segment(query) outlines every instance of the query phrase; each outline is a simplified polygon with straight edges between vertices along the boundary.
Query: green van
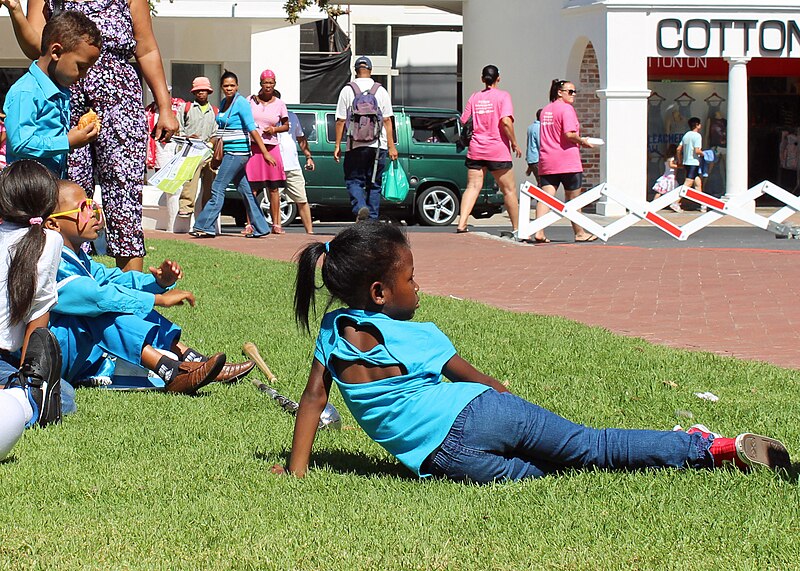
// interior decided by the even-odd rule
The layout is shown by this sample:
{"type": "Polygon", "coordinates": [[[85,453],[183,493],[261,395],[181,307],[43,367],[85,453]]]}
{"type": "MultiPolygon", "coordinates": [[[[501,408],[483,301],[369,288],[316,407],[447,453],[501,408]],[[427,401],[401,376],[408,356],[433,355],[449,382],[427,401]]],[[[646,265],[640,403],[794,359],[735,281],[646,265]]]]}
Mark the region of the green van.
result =
{"type": "MultiPolygon", "coordinates": [[[[460,198],[466,186],[467,170],[464,164],[466,150],[458,151],[456,145],[460,135],[459,113],[455,110],[413,107],[394,107],[395,142],[399,155],[399,160],[409,179],[410,191],[404,203],[394,203],[382,200],[380,214],[430,226],[445,226],[451,224],[459,214],[460,198]]],[[[314,218],[328,220],[352,220],[349,196],[345,187],[342,164],[332,160],[335,141],[335,105],[317,104],[294,104],[287,107],[298,115],[316,166],[315,171],[304,171],[307,194],[314,218]]],[[[503,200],[491,176],[486,176],[485,183],[472,214],[476,218],[488,217],[501,211],[503,200]]],[[[234,188],[228,188],[223,213],[234,216],[238,224],[244,224],[244,212],[239,195],[234,188]]],[[[296,219],[297,209],[293,203],[282,201],[282,224],[289,224],[296,219]]],[[[269,211],[267,199],[262,192],[257,199],[266,215],[269,211]]]]}

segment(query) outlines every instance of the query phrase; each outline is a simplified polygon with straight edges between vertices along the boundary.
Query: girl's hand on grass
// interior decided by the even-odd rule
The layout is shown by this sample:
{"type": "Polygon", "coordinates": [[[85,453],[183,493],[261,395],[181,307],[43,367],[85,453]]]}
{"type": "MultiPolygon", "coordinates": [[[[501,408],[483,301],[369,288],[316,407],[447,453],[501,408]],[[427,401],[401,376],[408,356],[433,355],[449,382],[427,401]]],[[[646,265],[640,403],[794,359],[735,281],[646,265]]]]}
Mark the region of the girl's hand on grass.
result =
{"type": "Polygon", "coordinates": [[[271,471],[273,474],[280,475],[285,475],[288,473],[284,467],[278,464],[276,464],[272,466],[271,471]]]}
{"type": "Polygon", "coordinates": [[[155,299],[155,305],[162,307],[172,307],[177,305],[181,305],[185,302],[188,302],[193,308],[195,304],[195,298],[192,292],[181,290],[171,290],[162,294],[156,294],[155,299]]]}
{"type": "Polygon", "coordinates": [[[176,262],[169,260],[164,260],[161,265],[157,268],[151,266],[149,269],[150,273],[155,277],[158,285],[163,288],[167,288],[175,284],[179,279],[183,277],[181,266],[176,262]]]}

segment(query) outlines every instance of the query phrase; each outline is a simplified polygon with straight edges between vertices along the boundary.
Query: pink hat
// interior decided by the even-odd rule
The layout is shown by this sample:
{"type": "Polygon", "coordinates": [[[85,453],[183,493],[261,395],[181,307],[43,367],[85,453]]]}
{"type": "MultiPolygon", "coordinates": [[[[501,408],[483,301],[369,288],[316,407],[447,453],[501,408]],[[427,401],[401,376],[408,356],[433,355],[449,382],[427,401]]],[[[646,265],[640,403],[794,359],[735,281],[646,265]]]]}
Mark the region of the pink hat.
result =
{"type": "Polygon", "coordinates": [[[260,76],[260,80],[262,81],[266,79],[276,79],[276,77],[275,73],[271,70],[267,69],[262,72],[260,76]]]}
{"type": "Polygon", "coordinates": [[[197,91],[204,90],[208,91],[209,93],[213,93],[213,89],[210,82],[209,78],[201,76],[194,79],[192,85],[191,92],[193,93],[197,91]]]}

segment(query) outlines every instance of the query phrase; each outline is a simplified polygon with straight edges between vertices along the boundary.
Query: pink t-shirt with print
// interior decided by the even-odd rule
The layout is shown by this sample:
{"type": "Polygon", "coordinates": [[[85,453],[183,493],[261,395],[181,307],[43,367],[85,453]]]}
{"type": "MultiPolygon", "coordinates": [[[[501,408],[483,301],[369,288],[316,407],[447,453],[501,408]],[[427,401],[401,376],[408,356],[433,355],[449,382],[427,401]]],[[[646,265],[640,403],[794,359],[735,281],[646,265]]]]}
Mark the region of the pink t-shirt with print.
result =
{"type": "Polygon", "coordinates": [[[566,133],[573,131],[579,134],[580,125],[573,106],[560,100],[556,100],[543,108],[540,118],[540,155],[539,170],[540,174],[558,174],[583,172],[579,145],[566,138],[566,133]]]}
{"type": "Polygon", "coordinates": [[[513,121],[513,107],[511,97],[508,92],[494,88],[488,88],[471,95],[464,109],[461,119],[463,124],[472,116],[473,122],[473,135],[467,153],[468,158],[477,160],[498,161],[511,161],[510,142],[500,127],[501,118],[510,117],[513,121]]]}
{"type": "Polygon", "coordinates": [[[262,131],[269,126],[275,127],[281,125],[281,118],[288,118],[288,111],[284,102],[280,99],[276,98],[269,104],[264,104],[259,100],[257,96],[251,96],[249,100],[254,119],[262,136],[262,139],[265,145],[277,145],[279,142],[277,135],[265,135],[262,131]]]}

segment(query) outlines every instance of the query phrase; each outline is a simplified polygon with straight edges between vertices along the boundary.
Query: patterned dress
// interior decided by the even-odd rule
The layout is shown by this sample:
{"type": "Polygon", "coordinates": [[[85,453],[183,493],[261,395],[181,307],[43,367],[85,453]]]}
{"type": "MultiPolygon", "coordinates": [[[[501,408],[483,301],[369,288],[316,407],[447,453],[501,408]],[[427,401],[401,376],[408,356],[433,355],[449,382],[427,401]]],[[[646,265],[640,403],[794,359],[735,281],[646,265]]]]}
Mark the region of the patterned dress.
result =
{"type": "MultiPolygon", "coordinates": [[[[142,223],[142,189],[144,178],[147,141],[146,123],[142,99],[141,82],[134,68],[129,62],[134,56],[136,46],[131,15],[127,0],[63,0],[59,9],[80,11],[94,21],[100,30],[103,42],[100,58],[84,78],[71,87],[71,115],[73,128],[88,106],[96,111],[101,121],[101,131],[96,142],[70,152],[68,163],[69,177],[92,195],[95,183],[100,185],[103,205],[107,223],[108,254],[115,257],[143,257],[145,253],[142,223]]],[[[47,0],[47,6],[52,14],[54,0],[47,0]]]]}

